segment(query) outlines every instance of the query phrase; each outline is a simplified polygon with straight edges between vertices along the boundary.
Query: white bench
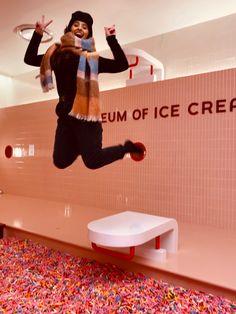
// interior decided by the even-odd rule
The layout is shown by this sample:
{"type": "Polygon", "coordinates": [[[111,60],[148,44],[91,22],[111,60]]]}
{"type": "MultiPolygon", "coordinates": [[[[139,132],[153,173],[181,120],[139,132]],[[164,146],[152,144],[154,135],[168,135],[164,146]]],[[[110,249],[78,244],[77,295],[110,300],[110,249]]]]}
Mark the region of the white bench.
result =
{"type": "Polygon", "coordinates": [[[176,253],[178,245],[178,226],[175,219],[152,215],[131,211],[126,211],[117,214],[92,221],[88,225],[88,237],[92,244],[92,246],[96,251],[124,259],[129,260],[133,258],[135,254],[135,247],[137,256],[143,256],[150,259],[162,260],[166,258],[166,252],[176,253]],[[130,248],[129,254],[114,250],[114,248],[130,248]],[[151,240],[155,242],[150,249],[151,240]]]}

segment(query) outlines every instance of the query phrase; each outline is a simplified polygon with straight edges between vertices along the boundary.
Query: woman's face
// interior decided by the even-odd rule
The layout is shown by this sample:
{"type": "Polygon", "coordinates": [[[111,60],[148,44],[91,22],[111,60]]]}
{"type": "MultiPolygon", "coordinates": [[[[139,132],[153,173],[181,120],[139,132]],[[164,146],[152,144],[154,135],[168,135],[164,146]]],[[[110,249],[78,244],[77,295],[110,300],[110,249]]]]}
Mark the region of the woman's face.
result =
{"type": "Polygon", "coordinates": [[[80,38],[84,38],[84,39],[88,38],[89,34],[89,30],[87,24],[84,22],[80,21],[76,21],[72,24],[71,28],[71,32],[76,36],[80,38]]]}

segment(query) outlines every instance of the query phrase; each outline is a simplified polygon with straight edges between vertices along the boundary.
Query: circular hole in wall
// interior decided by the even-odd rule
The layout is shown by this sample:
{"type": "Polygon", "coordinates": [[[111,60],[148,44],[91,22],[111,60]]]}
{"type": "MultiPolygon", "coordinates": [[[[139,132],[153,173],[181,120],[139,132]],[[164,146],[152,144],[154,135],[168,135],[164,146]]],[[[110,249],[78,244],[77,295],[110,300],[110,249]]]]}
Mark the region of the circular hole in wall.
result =
{"type": "Polygon", "coordinates": [[[13,150],[12,146],[8,145],[7,145],[5,149],[5,154],[6,158],[11,158],[13,154],[13,150]]]}

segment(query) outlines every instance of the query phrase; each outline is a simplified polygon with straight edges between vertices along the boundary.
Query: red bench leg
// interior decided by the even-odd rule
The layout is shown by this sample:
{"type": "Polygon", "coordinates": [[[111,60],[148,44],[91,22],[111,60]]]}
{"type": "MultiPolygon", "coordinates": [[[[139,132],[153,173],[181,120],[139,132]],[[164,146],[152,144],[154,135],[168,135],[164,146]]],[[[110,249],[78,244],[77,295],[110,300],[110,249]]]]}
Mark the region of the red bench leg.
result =
{"type": "Polygon", "coordinates": [[[105,248],[97,246],[96,244],[92,242],[92,248],[96,251],[100,253],[106,254],[113,257],[118,258],[125,260],[131,260],[134,256],[135,252],[135,248],[134,246],[130,247],[130,251],[129,254],[124,253],[120,252],[119,252],[105,248]]]}
{"type": "Polygon", "coordinates": [[[157,236],[155,239],[155,247],[156,249],[160,249],[160,236],[157,236]]]}

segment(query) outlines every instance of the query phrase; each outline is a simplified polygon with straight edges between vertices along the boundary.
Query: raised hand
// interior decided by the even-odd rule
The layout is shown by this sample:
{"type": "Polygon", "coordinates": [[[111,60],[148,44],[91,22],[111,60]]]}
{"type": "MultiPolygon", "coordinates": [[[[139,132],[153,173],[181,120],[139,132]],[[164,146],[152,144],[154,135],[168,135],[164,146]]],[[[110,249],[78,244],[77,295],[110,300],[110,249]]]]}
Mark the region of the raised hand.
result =
{"type": "Polygon", "coordinates": [[[116,35],[116,32],[115,25],[110,26],[112,27],[104,27],[106,37],[113,35],[116,35]]]}
{"type": "Polygon", "coordinates": [[[38,34],[43,35],[44,30],[46,29],[48,25],[52,23],[52,20],[48,21],[49,22],[45,22],[45,17],[46,16],[42,15],[41,21],[37,21],[35,25],[35,30],[38,34]]]}

